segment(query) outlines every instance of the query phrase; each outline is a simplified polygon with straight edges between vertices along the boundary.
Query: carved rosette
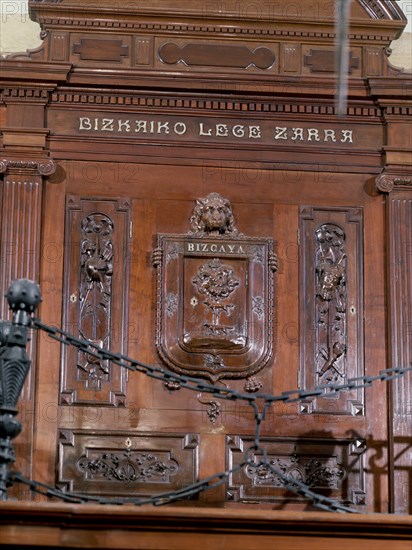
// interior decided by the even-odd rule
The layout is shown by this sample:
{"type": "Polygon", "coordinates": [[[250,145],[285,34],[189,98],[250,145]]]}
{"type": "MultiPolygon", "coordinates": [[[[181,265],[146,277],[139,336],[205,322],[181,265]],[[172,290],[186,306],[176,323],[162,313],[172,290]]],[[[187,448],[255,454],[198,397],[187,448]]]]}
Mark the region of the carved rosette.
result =
{"type": "MultiPolygon", "coordinates": [[[[81,337],[106,348],[110,348],[110,328],[113,264],[113,246],[112,237],[114,228],[112,220],[104,214],[96,213],[84,218],[81,224],[82,241],[80,247],[80,278],[79,301],[79,332],[81,337]]],[[[98,388],[102,380],[107,381],[109,377],[109,366],[108,361],[104,361],[79,350],[77,365],[80,379],[84,381],[87,388],[98,388]]]]}
{"type": "Polygon", "coordinates": [[[394,178],[384,173],[377,177],[376,182],[376,187],[380,192],[385,193],[389,193],[393,190],[394,186],[394,178]]]}
{"type": "Polygon", "coordinates": [[[315,262],[316,278],[316,345],[315,349],[316,367],[320,384],[342,381],[345,379],[346,367],[346,339],[347,335],[346,324],[347,296],[346,284],[347,276],[346,270],[347,256],[345,252],[345,233],[340,227],[334,224],[322,224],[316,231],[316,258],[315,262]]]}
{"type": "Polygon", "coordinates": [[[158,268],[157,333],[156,342],[159,355],[168,368],[178,373],[206,378],[214,383],[224,379],[249,379],[245,389],[250,392],[258,391],[262,385],[253,376],[266,365],[272,354],[273,273],[277,267],[277,258],[273,251],[273,240],[265,238],[249,238],[238,232],[230,202],[215,192],[206,197],[197,199],[190,221],[191,230],[185,235],[158,235],[158,244],[152,256],[153,265],[158,268]]]}

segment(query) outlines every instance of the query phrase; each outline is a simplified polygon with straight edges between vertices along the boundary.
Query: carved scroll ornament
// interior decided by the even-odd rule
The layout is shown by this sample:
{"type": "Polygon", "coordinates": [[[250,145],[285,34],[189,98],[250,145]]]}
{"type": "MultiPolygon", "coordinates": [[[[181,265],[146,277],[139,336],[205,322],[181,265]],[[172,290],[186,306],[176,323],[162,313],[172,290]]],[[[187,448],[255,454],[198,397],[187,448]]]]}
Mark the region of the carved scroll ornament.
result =
{"type": "MultiPolygon", "coordinates": [[[[347,475],[347,470],[333,458],[322,459],[302,457],[295,454],[289,457],[278,458],[274,457],[270,459],[270,463],[273,467],[289,477],[303,483],[309,487],[319,488],[338,489],[347,475]]],[[[254,485],[269,485],[277,487],[283,487],[284,481],[265,465],[253,463],[245,467],[246,476],[251,479],[254,485]]]]}
{"type": "Polygon", "coordinates": [[[412,185],[412,177],[405,174],[392,172],[388,171],[385,168],[382,173],[376,178],[376,189],[382,193],[391,193],[395,189],[410,189],[412,185]]]}
{"type": "Polygon", "coordinates": [[[24,160],[16,159],[12,160],[6,159],[0,159],[0,174],[9,171],[29,171],[34,172],[42,176],[48,177],[54,174],[56,170],[56,166],[55,162],[51,159],[33,160],[24,160]]]}
{"type": "Polygon", "coordinates": [[[89,480],[93,480],[104,479],[108,481],[114,481],[126,483],[132,483],[154,481],[158,483],[169,483],[169,477],[178,472],[179,466],[175,460],[170,460],[162,461],[157,455],[150,453],[133,451],[129,448],[122,452],[109,452],[80,457],[77,463],[78,469],[84,473],[85,477],[89,480]]]}
{"type": "Polygon", "coordinates": [[[190,221],[191,230],[186,235],[158,235],[158,248],[153,252],[153,265],[158,268],[157,335],[157,350],[164,363],[175,372],[206,378],[213,382],[225,379],[248,379],[245,389],[251,392],[259,390],[262,385],[252,376],[266,365],[272,353],[273,272],[277,269],[277,259],[274,253],[272,240],[265,238],[257,239],[244,236],[238,231],[230,202],[215,192],[197,200],[190,221]]]}

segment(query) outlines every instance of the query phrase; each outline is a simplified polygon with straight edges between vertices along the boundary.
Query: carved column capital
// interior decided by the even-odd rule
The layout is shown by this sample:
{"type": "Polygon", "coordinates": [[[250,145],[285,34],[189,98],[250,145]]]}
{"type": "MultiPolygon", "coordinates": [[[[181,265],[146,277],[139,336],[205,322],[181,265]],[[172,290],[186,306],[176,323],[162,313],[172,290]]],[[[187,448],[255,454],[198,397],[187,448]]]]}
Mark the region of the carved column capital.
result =
{"type": "Polygon", "coordinates": [[[47,177],[53,175],[56,170],[56,165],[53,160],[48,158],[48,159],[31,160],[13,159],[0,159],[0,173],[26,172],[30,172],[42,176],[47,177]]]}
{"type": "Polygon", "coordinates": [[[401,175],[397,173],[393,172],[387,172],[384,170],[376,179],[375,183],[377,190],[383,193],[391,193],[395,189],[410,189],[412,192],[412,172],[410,176],[401,175]]]}

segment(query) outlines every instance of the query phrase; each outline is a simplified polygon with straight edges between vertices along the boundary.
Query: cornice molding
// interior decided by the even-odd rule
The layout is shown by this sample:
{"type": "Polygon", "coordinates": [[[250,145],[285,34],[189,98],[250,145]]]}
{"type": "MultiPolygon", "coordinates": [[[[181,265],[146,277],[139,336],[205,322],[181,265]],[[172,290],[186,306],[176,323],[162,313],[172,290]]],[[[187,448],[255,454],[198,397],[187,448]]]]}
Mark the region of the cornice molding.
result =
{"type": "Polygon", "coordinates": [[[58,83],[67,81],[70,72],[72,68],[72,63],[59,63],[51,61],[38,61],[31,59],[0,58],[0,87],[12,87],[14,86],[21,87],[24,81],[24,87],[30,88],[33,87],[42,87],[46,89],[54,89],[58,83]]]}
{"type": "MultiPolygon", "coordinates": [[[[55,28],[74,31],[85,28],[90,29],[101,29],[119,32],[124,31],[135,31],[141,33],[153,35],[153,33],[168,34],[183,34],[187,37],[194,35],[201,35],[205,36],[216,35],[220,36],[224,35],[241,38],[247,36],[261,39],[268,38],[293,38],[312,43],[313,39],[330,40],[335,38],[335,32],[327,29],[320,31],[291,28],[266,28],[259,26],[238,27],[226,25],[193,25],[182,23],[153,23],[137,21],[110,21],[95,19],[79,19],[61,17],[45,17],[41,19],[41,24],[49,28],[55,28]]],[[[363,32],[353,32],[348,35],[351,41],[387,42],[389,35],[376,33],[376,28],[374,34],[367,33],[363,23],[359,25],[363,32]]],[[[293,23],[289,23],[289,27],[293,27],[293,23]]]]}
{"type": "MultiPolygon", "coordinates": [[[[273,4],[263,1],[255,1],[252,7],[246,2],[242,11],[242,2],[227,2],[211,3],[205,6],[204,2],[193,0],[182,7],[182,2],[164,2],[157,0],[147,0],[143,2],[113,4],[112,0],[100,0],[99,4],[93,3],[89,6],[87,1],[71,0],[29,0],[29,8],[33,16],[45,13],[55,13],[57,9],[61,14],[66,11],[72,13],[81,12],[90,16],[97,11],[107,19],[116,12],[117,18],[135,15],[161,17],[165,15],[175,18],[179,16],[187,18],[212,17],[221,20],[239,20],[250,21],[255,20],[272,21],[275,15],[279,21],[290,19],[293,12],[287,11],[283,14],[279,1],[273,4]]],[[[397,4],[396,0],[357,0],[372,20],[406,21],[404,14],[397,4]]],[[[321,21],[327,21],[332,19],[331,10],[327,9],[324,14],[318,14],[321,21]]]]}
{"type": "Polygon", "coordinates": [[[392,0],[359,0],[359,2],[364,8],[371,17],[375,19],[381,19],[398,20],[405,21],[407,20],[405,16],[396,1],[392,0]]]}
{"type": "MultiPolygon", "coordinates": [[[[102,110],[106,109],[110,110],[114,107],[157,109],[193,111],[193,110],[227,112],[233,113],[244,112],[280,113],[291,115],[308,115],[335,116],[334,105],[325,103],[308,102],[304,104],[297,102],[274,99],[270,101],[259,101],[255,99],[243,100],[226,97],[224,93],[220,92],[219,99],[213,97],[212,93],[201,94],[204,97],[187,96],[177,97],[161,97],[153,95],[139,95],[130,93],[108,94],[80,90],[57,91],[51,94],[51,106],[71,104],[79,104],[88,107],[98,107],[102,110]]],[[[354,105],[348,107],[347,116],[358,118],[369,117],[381,117],[381,109],[368,105],[354,105]]]]}

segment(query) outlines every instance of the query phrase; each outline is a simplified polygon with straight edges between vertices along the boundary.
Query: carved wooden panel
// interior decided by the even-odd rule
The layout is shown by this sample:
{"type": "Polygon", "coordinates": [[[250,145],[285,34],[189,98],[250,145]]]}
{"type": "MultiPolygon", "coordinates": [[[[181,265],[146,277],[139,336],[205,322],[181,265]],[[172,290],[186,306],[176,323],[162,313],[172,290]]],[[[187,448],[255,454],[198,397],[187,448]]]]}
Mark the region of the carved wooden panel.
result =
{"type": "MultiPolygon", "coordinates": [[[[309,53],[304,56],[304,63],[305,67],[309,67],[311,73],[334,73],[336,69],[335,64],[335,50],[315,49],[310,49],[309,53]]],[[[358,56],[357,58],[351,50],[349,53],[348,70],[349,74],[352,74],[353,70],[360,68],[360,60],[358,56]]]]}
{"type": "Polygon", "coordinates": [[[159,56],[162,61],[167,64],[176,64],[181,62],[188,66],[211,66],[237,68],[241,68],[245,69],[252,65],[260,69],[269,69],[275,62],[275,55],[269,48],[263,47],[259,47],[253,50],[245,46],[237,45],[204,44],[196,43],[190,43],[183,45],[179,45],[173,42],[168,42],[159,47],[159,56]]]}
{"type": "MultiPolygon", "coordinates": [[[[158,247],[154,253],[154,265],[159,268],[158,276],[156,345],[161,358],[169,368],[183,374],[205,377],[214,382],[223,379],[239,379],[249,378],[265,366],[272,355],[273,275],[277,262],[273,250],[273,240],[266,238],[250,238],[240,234],[236,226],[230,202],[216,193],[211,193],[205,198],[197,199],[191,220],[192,230],[185,235],[158,235],[158,247]]],[[[245,389],[249,391],[256,391],[260,385],[247,383],[245,389]]]]}
{"type": "Polygon", "coordinates": [[[134,39],[134,65],[138,66],[147,65],[153,65],[153,38],[149,37],[137,36],[134,39]]]}
{"type": "MultiPolygon", "coordinates": [[[[316,439],[303,436],[299,438],[261,438],[261,446],[266,452],[269,463],[283,474],[307,485],[313,491],[347,504],[358,505],[366,504],[364,465],[363,454],[366,448],[363,440],[332,439],[328,436],[316,439]]],[[[302,501],[302,497],[285,491],[283,480],[270,469],[260,464],[262,457],[262,451],[250,451],[251,462],[230,476],[227,489],[227,499],[239,502],[273,502],[277,503],[302,501]]],[[[231,469],[243,461],[245,451],[254,444],[254,438],[249,436],[229,435],[227,439],[227,467],[231,469]]]]}
{"type": "Polygon", "coordinates": [[[69,54],[69,33],[60,33],[52,32],[50,40],[50,56],[52,61],[67,61],[69,54]]]}
{"type": "MultiPolygon", "coordinates": [[[[317,385],[332,383],[345,383],[348,378],[360,376],[364,373],[363,356],[363,235],[362,212],[361,208],[318,208],[305,206],[300,209],[301,264],[300,269],[300,309],[301,313],[300,330],[300,387],[309,389],[317,385]]],[[[364,391],[359,389],[318,399],[309,399],[300,403],[300,412],[306,414],[317,412],[326,412],[330,414],[351,414],[356,416],[364,413],[364,391]]]]}
{"type": "Polygon", "coordinates": [[[97,38],[93,35],[83,35],[72,33],[71,35],[72,53],[71,57],[73,62],[81,61],[92,62],[115,63],[119,64],[124,62],[124,60],[129,60],[131,48],[131,37],[125,36],[119,38],[114,35],[107,36],[104,38],[97,38]]]}
{"type": "MultiPolygon", "coordinates": [[[[411,284],[412,264],[412,198],[409,192],[395,192],[388,197],[389,239],[389,265],[390,295],[390,323],[391,367],[406,367],[412,363],[412,288],[411,284]]],[[[392,397],[392,409],[391,413],[394,448],[394,512],[410,514],[412,510],[412,504],[410,488],[412,456],[411,431],[412,419],[412,374],[408,373],[401,378],[396,379],[391,383],[392,397]]]]}
{"type": "MultiPolygon", "coordinates": [[[[89,339],[102,347],[125,353],[127,348],[127,330],[128,306],[130,201],[126,199],[110,200],[88,199],[68,195],[66,204],[65,255],[65,281],[63,301],[63,327],[82,338],[89,339]]],[[[118,367],[113,369],[109,361],[102,361],[71,346],[62,349],[61,401],[65,404],[78,404],[82,403],[114,405],[121,405],[125,399],[126,371],[118,367]]]]}
{"type": "Polygon", "coordinates": [[[383,58],[383,48],[373,48],[369,47],[364,49],[365,76],[378,76],[382,74],[383,58]]]}
{"type": "Polygon", "coordinates": [[[282,43],[280,46],[280,73],[300,73],[301,69],[301,44],[282,43]]]}
{"type": "Polygon", "coordinates": [[[198,466],[199,436],[195,434],[183,434],[137,433],[133,431],[110,431],[60,430],[59,435],[58,485],[69,490],[104,496],[125,496],[142,497],[177,490],[198,480],[198,466]]]}

